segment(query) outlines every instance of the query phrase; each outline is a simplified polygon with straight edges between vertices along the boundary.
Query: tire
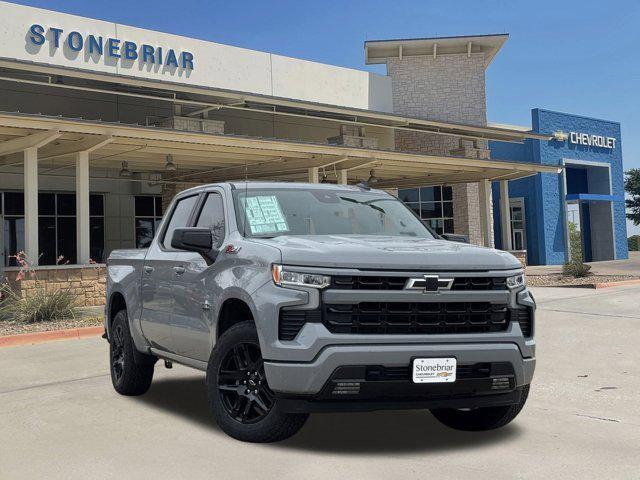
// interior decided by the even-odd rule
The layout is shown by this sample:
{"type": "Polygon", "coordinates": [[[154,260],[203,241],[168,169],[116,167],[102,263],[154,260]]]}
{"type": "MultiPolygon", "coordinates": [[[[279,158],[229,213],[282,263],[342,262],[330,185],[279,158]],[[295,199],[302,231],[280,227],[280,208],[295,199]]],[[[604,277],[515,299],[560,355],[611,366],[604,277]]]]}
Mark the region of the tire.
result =
{"type": "Polygon", "coordinates": [[[521,391],[521,399],[519,403],[507,406],[489,407],[483,407],[468,411],[453,409],[432,409],[431,412],[435,418],[443,424],[453,429],[465,431],[485,431],[500,428],[508,424],[520,413],[526,402],[529,391],[529,385],[525,385],[521,391]]]}
{"type": "Polygon", "coordinates": [[[114,317],[110,331],[110,367],[112,383],[115,390],[120,394],[128,396],[137,396],[146,393],[150,387],[153,378],[154,364],[142,364],[136,363],[135,348],[130,332],[128,318],[126,310],[121,310],[114,317]]]}
{"type": "Polygon", "coordinates": [[[221,337],[211,355],[208,366],[206,378],[209,403],[216,422],[225,433],[236,439],[247,442],[264,443],[275,442],[287,439],[299,431],[307,420],[309,414],[293,414],[284,412],[279,409],[276,397],[269,387],[264,374],[264,366],[260,350],[256,327],[252,321],[245,321],[229,328],[221,337]]]}

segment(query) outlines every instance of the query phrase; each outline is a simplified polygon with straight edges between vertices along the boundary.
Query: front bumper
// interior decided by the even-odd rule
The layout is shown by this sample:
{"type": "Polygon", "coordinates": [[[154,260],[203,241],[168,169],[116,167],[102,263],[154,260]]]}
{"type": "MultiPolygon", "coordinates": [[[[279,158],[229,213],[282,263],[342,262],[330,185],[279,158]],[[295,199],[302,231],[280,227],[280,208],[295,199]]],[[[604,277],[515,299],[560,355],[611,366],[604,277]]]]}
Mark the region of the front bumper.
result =
{"type": "Polygon", "coordinates": [[[455,344],[385,345],[334,345],[325,347],[317,358],[310,362],[298,363],[265,361],[265,372],[271,389],[278,393],[305,395],[318,395],[333,374],[339,367],[381,365],[389,367],[402,367],[410,365],[413,357],[440,357],[455,356],[459,365],[466,365],[497,362],[510,364],[513,372],[513,387],[519,387],[531,383],[535,367],[535,357],[523,358],[517,345],[512,343],[488,343],[466,344],[455,344]]]}

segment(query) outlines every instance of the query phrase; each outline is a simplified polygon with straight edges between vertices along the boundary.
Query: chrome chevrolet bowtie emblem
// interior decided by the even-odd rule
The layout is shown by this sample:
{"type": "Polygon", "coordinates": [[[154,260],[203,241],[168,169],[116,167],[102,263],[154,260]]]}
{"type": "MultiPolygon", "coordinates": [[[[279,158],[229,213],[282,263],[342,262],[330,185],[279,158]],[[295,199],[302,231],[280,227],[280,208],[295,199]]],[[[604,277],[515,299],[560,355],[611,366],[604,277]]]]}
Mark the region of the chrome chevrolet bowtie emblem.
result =
{"type": "Polygon", "coordinates": [[[450,290],[454,280],[453,278],[440,278],[439,275],[429,275],[427,274],[422,276],[422,278],[409,278],[405,286],[405,289],[416,290],[421,290],[425,293],[437,293],[442,290],[450,290]]]}

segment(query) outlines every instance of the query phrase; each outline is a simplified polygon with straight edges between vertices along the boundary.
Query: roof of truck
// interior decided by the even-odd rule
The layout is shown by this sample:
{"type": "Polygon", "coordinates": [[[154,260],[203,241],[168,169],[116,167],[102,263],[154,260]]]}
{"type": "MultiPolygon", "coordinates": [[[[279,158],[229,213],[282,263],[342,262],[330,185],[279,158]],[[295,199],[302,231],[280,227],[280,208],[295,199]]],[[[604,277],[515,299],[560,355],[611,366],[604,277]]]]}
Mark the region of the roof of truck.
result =
{"type": "Polygon", "coordinates": [[[275,189],[282,188],[303,190],[305,189],[327,190],[362,191],[368,191],[378,193],[389,193],[385,191],[371,188],[367,188],[357,185],[349,185],[326,183],[287,182],[277,181],[264,181],[242,180],[236,180],[238,181],[218,182],[210,184],[205,184],[185,190],[182,193],[197,191],[205,189],[214,186],[222,186],[227,185],[234,189],[275,189]]]}

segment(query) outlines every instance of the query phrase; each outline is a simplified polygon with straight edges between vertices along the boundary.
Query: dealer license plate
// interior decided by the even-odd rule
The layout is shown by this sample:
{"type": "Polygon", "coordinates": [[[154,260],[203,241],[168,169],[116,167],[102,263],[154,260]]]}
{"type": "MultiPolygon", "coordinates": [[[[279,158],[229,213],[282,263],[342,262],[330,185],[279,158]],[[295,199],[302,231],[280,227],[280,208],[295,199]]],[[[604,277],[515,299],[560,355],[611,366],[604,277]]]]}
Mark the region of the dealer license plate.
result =
{"type": "Polygon", "coordinates": [[[456,381],[456,369],[457,363],[456,358],[450,357],[444,358],[414,358],[412,366],[412,379],[414,383],[451,383],[456,381]]]}

